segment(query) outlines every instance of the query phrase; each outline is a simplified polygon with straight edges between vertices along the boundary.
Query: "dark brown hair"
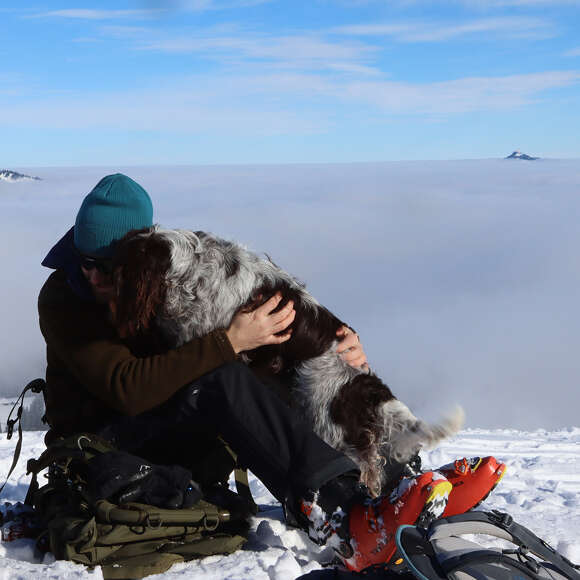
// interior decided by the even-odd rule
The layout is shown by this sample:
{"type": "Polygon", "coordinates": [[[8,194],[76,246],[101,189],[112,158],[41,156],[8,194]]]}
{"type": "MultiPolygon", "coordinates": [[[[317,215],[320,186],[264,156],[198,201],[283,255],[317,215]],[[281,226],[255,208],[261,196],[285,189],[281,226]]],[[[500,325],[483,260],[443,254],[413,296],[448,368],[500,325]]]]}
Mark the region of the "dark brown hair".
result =
{"type": "Polygon", "coordinates": [[[164,302],[166,290],[166,281],[165,276],[170,266],[170,245],[160,237],[146,235],[153,230],[149,228],[141,230],[133,230],[117,243],[113,263],[114,273],[115,299],[110,305],[113,321],[121,337],[133,337],[150,329],[151,323],[159,308],[164,302]]]}

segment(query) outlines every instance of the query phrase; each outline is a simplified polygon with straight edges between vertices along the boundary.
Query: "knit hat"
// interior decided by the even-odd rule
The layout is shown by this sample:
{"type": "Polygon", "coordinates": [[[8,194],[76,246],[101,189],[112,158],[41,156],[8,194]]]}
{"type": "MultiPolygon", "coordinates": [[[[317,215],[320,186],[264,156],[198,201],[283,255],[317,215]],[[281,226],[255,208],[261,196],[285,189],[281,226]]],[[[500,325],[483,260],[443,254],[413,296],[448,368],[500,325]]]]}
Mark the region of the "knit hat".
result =
{"type": "Polygon", "coordinates": [[[81,253],[96,257],[111,257],[114,249],[114,242],[121,238],[132,229],[140,229],[152,226],[152,216],[153,212],[151,199],[145,190],[132,179],[122,174],[118,173],[103,178],[85,198],[77,215],[74,230],[74,245],[81,253]]]}

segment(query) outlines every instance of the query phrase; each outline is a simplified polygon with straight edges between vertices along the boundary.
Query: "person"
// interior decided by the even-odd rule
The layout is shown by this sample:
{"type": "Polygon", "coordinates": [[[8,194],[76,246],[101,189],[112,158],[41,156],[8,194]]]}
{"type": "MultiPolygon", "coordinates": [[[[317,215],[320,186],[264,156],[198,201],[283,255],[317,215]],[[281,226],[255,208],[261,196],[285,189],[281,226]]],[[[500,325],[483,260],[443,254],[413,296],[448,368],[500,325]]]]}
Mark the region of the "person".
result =
{"type": "MultiPolygon", "coordinates": [[[[223,440],[280,501],[289,520],[305,529],[314,541],[331,543],[348,567],[355,570],[389,559],[394,551],[394,532],[399,525],[443,513],[451,486],[447,478],[435,472],[419,473],[395,490],[393,497],[371,500],[358,481],[358,468],[350,459],[318,438],[306,421],[236,357],[245,350],[289,340],[294,313],[291,301],[278,312],[274,311],[282,296],[276,295],[253,311],[237,313],[228,328],[219,329],[169,351],[158,344],[145,345],[120,339],[111,323],[108,304],[112,291],[112,259],[116,242],[131,230],[149,227],[153,222],[153,209],[149,195],[139,184],[121,173],[104,177],[84,199],[73,226],[45,257],[42,264],[53,270],[41,290],[38,301],[40,328],[46,343],[46,415],[49,427],[45,443],[80,432],[100,433],[122,449],[155,463],[183,465],[190,469],[193,479],[206,489],[225,476],[217,457],[223,455],[223,440]]],[[[346,328],[339,330],[337,352],[353,367],[367,366],[367,359],[357,334],[346,328]]]]}

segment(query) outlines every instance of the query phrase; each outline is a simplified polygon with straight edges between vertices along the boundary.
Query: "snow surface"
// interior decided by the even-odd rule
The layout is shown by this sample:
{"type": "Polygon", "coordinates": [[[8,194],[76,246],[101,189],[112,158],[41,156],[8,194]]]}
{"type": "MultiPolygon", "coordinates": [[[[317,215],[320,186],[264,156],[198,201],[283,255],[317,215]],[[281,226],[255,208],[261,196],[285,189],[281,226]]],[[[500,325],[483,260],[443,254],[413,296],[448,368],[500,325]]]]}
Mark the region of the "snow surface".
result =
{"type": "MultiPolygon", "coordinates": [[[[435,468],[462,456],[493,455],[507,464],[508,470],[500,485],[479,509],[497,509],[507,512],[574,562],[580,562],[580,427],[554,431],[537,430],[533,431],[468,429],[435,450],[423,453],[424,467],[435,468]]],[[[262,510],[259,516],[254,518],[249,542],[244,549],[228,556],[214,556],[175,566],[159,577],[214,580],[223,579],[289,580],[320,568],[333,557],[329,549],[316,547],[303,532],[285,526],[280,506],[259,481],[252,476],[250,482],[253,495],[262,510]]],[[[0,580],[32,580],[37,578],[80,579],[102,579],[101,569],[90,571],[82,566],[64,562],[56,562],[50,553],[42,559],[34,555],[33,540],[19,540],[0,544],[0,580]]],[[[26,458],[39,456],[43,448],[43,432],[26,432],[21,459],[3,494],[3,501],[15,502],[24,499],[28,483],[25,468],[26,458]]],[[[3,435],[0,444],[0,474],[6,474],[11,463],[15,440],[7,441],[3,435]]]]}

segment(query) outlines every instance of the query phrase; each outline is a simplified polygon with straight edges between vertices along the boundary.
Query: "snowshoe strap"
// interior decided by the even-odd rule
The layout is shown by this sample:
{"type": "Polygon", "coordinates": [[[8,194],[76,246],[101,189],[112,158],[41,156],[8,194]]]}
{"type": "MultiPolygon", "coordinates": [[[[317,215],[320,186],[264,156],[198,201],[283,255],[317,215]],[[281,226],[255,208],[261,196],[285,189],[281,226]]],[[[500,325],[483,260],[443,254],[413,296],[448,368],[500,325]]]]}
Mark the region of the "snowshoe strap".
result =
{"type": "Polygon", "coordinates": [[[44,379],[38,378],[28,383],[21,393],[10,411],[7,421],[7,439],[10,440],[13,435],[15,425],[18,424],[18,439],[13,456],[13,460],[5,481],[0,488],[0,494],[1,494],[17,464],[20,456],[22,445],[22,424],[21,419],[23,411],[25,395],[30,390],[36,393],[43,393],[46,385],[44,379]],[[16,416],[14,419],[11,418],[17,407],[16,416]]]}

